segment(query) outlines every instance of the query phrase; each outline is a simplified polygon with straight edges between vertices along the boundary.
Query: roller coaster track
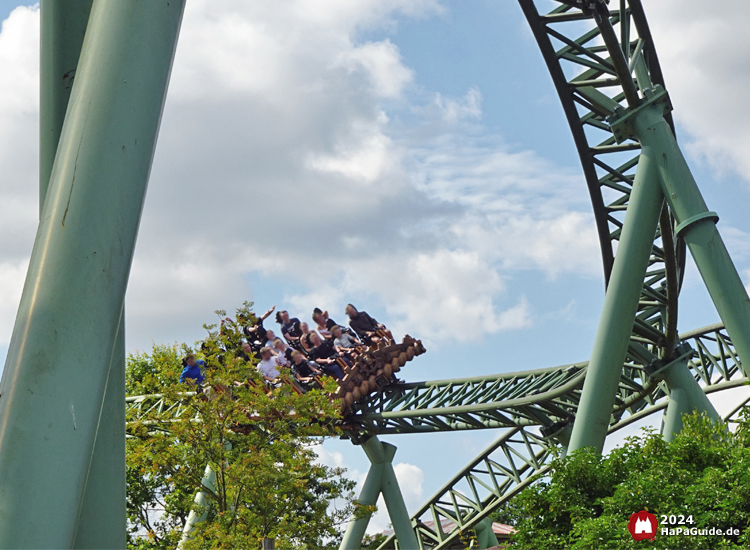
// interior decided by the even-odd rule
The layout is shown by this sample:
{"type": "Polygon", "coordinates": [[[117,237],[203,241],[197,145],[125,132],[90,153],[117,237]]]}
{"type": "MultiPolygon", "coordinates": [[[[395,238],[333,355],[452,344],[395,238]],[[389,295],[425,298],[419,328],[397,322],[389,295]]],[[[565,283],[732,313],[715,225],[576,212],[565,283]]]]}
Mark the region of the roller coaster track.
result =
{"type": "MultiPolygon", "coordinates": [[[[580,10],[563,3],[545,15],[540,15],[533,0],[518,0],[536,39],[557,91],[579,155],[592,204],[601,249],[605,279],[608,284],[614,258],[614,250],[619,239],[640,154],[640,144],[631,140],[618,144],[606,120],[606,113],[592,97],[592,89],[604,93],[619,103],[624,103],[625,93],[617,78],[596,24],[580,10]]],[[[685,244],[674,237],[673,221],[665,208],[653,246],[648,273],[644,281],[639,310],[634,327],[633,340],[657,349],[655,355],[670,355],[676,334],[677,296],[685,262],[685,244]]],[[[619,0],[617,9],[611,9],[611,22],[619,32],[622,48],[628,55],[629,63],[638,76],[638,86],[664,85],[662,73],[640,0],[619,0]]]]}
{"type": "MultiPolygon", "coordinates": [[[[574,413],[581,381],[587,367],[583,364],[492,377],[413,384],[402,394],[390,400],[381,396],[380,413],[369,413],[370,423],[362,423],[376,433],[412,433],[416,431],[447,431],[492,427],[499,415],[490,412],[491,418],[487,426],[486,412],[498,407],[506,423],[500,437],[450,480],[411,517],[422,548],[445,549],[531,483],[533,475],[544,473],[557,441],[546,433],[569,420],[574,413]],[[452,404],[472,397],[483,399],[482,406],[468,413],[458,413],[454,410],[466,408],[452,404]],[[497,401],[498,395],[523,395],[528,388],[534,395],[520,405],[517,399],[497,401]],[[456,525],[449,532],[425,525],[425,520],[434,520],[433,526],[440,526],[446,518],[456,525]],[[561,404],[559,416],[548,415],[547,400],[561,404]],[[535,405],[545,413],[529,415],[529,407],[535,405]],[[548,423],[533,422],[530,418],[544,418],[548,423]],[[390,415],[401,413],[396,422],[390,415]],[[417,430],[408,428],[417,424],[417,430]]],[[[681,335],[682,343],[689,343],[694,352],[688,364],[693,375],[707,394],[749,384],[740,369],[740,361],[722,325],[714,325],[681,335]]],[[[636,379],[623,377],[617,404],[610,422],[609,434],[665,408],[668,401],[667,391],[663,382],[650,378],[645,371],[628,364],[632,372],[641,373],[636,379]]],[[[391,536],[380,548],[391,548],[396,543],[391,536]]],[[[728,421],[740,411],[738,407],[727,416],[728,421]]]]}
{"type": "MultiPolygon", "coordinates": [[[[573,418],[586,366],[585,362],[561,367],[483,377],[416,383],[386,388],[360,408],[354,419],[359,422],[356,436],[380,434],[450,431],[499,427],[503,429],[501,436],[444,486],[412,516],[412,521],[423,548],[445,548],[531,483],[533,474],[545,473],[553,448],[558,446],[553,431],[573,418]],[[451,531],[439,531],[424,524],[425,519],[435,520],[433,525],[440,526],[443,519],[448,519],[456,525],[451,531]]],[[[718,324],[680,335],[680,341],[693,349],[688,364],[692,374],[707,394],[748,384],[740,369],[740,361],[722,325],[718,324]]],[[[634,361],[626,364],[620,390],[610,424],[610,433],[664,409],[669,399],[665,385],[634,361]]],[[[144,426],[152,433],[168,431],[171,422],[188,417],[198,421],[189,404],[194,393],[186,392],[176,401],[159,394],[128,397],[126,415],[129,430],[144,426]]],[[[392,547],[395,541],[391,538],[381,548],[392,547]]],[[[739,413],[739,406],[730,415],[739,413]]]]}
{"type": "MultiPolygon", "coordinates": [[[[501,436],[447,483],[413,515],[412,522],[422,549],[446,549],[543,473],[560,434],[576,415],[587,367],[587,361],[561,367],[452,380],[423,382],[385,387],[354,405],[345,422],[354,441],[370,435],[416,433],[500,428],[501,436]],[[446,531],[440,526],[446,518],[456,526],[446,531]],[[434,519],[433,528],[424,524],[434,519]]],[[[597,102],[597,91],[624,105],[625,94],[595,22],[577,6],[577,0],[556,0],[557,7],[541,15],[534,0],[518,0],[551,75],[577,147],[593,209],[601,249],[605,279],[608,283],[640,153],[640,144],[630,139],[618,144],[606,120],[607,112],[597,102]]],[[[748,384],[740,369],[740,360],[723,326],[718,324],[677,336],[677,299],[685,265],[685,244],[675,236],[673,218],[665,206],[654,242],[609,429],[609,434],[665,408],[669,393],[664,383],[650,374],[656,365],[672,361],[676,354],[688,359],[690,371],[707,394],[748,384]]],[[[654,84],[665,85],[641,0],[611,0],[610,19],[640,91],[654,84]]],[[[128,426],[145,425],[149,431],[166,431],[171,420],[185,414],[190,401],[169,402],[161,395],[128,397],[127,410],[128,426]]],[[[392,536],[380,548],[399,548],[392,536]]],[[[736,415],[747,400],[728,415],[736,415]]]]}
{"type": "MultiPolygon", "coordinates": [[[[423,383],[384,389],[380,395],[359,404],[355,414],[360,430],[370,433],[399,433],[505,427],[503,434],[414,514],[412,520],[421,548],[446,548],[529,484],[535,474],[544,473],[553,442],[543,436],[574,418],[586,369],[586,362],[552,369],[462,380],[423,383]],[[441,528],[443,518],[451,520],[455,526],[448,533],[441,528]],[[433,519],[435,528],[428,528],[421,520],[433,519]]],[[[623,105],[626,92],[620,82],[597,25],[577,0],[558,1],[558,6],[542,16],[534,0],[519,0],[554,82],[576,145],[593,207],[602,254],[605,279],[608,283],[639,157],[641,145],[632,139],[618,144],[606,120],[607,112],[597,104],[597,90],[623,105]]],[[[674,220],[665,206],[654,241],[633,330],[629,355],[624,368],[609,428],[609,434],[666,406],[667,388],[647,374],[654,358],[671,359],[679,340],[690,342],[694,355],[689,362],[692,373],[707,394],[747,383],[739,368],[739,359],[720,324],[677,337],[677,300],[685,263],[685,244],[675,237],[674,220]]],[[[613,0],[609,20],[619,32],[619,41],[639,91],[654,84],[665,85],[641,0],[613,0]]],[[[380,548],[399,547],[392,535],[380,548]]],[[[747,400],[730,413],[736,414],[747,400]]]]}
{"type": "MultiPolygon", "coordinates": [[[[465,379],[422,382],[384,388],[356,407],[356,412],[350,420],[361,434],[395,434],[529,426],[552,427],[557,424],[571,421],[575,416],[587,362],[560,367],[465,379]]],[[[690,344],[694,357],[688,363],[696,379],[708,394],[744,383],[739,366],[739,360],[721,324],[681,335],[682,344],[690,344]]],[[[662,383],[649,375],[648,370],[634,360],[625,364],[612,417],[615,423],[625,422],[628,418],[653,407],[667,397],[666,389],[662,383]]]]}

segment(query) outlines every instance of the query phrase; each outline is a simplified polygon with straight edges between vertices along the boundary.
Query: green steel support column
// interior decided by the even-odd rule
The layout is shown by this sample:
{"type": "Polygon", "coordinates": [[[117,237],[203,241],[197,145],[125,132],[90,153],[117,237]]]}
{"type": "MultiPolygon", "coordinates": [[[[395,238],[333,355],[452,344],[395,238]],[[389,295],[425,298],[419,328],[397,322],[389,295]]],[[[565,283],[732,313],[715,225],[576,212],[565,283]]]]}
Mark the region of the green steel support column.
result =
{"type": "MultiPolygon", "coordinates": [[[[709,211],[673,134],[663,115],[665,106],[661,104],[654,104],[633,113],[631,125],[634,133],[644,146],[653,148],[657,153],[656,159],[664,194],[678,222],[676,232],[685,239],[715,306],[741,358],[750,357],[750,299],[716,227],[717,215],[709,211]]],[[[745,361],[743,368],[745,375],[750,377],[750,367],[745,361]]]]}
{"type": "Polygon", "coordinates": [[[118,329],[132,256],[184,2],[180,0],[135,0],[128,2],[94,1],[37,235],[0,387],[0,548],[73,548],[118,329]]]}
{"type": "MultiPolygon", "coordinates": [[[[375,435],[363,443],[362,446],[371,463],[371,467],[369,471],[359,499],[360,503],[372,506],[376,504],[379,494],[382,492],[392,525],[400,548],[406,550],[416,550],[420,548],[393,469],[392,461],[396,451],[396,447],[388,443],[381,443],[375,435]]],[[[370,516],[350,521],[339,550],[355,550],[360,548],[370,516]]]]}
{"type": "Polygon", "coordinates": [[[120,324],[110,366],[109,374],[90,467],[74,544],[74,549],[121,549],[126,547],[127,534],[126,485],[125,388],[125,352],[124,313],[120,320],[120,324]]]}
{"type": "Polygon", "coordinates": [[[391,522],[393,526],[396,538],[399,543],[399,548],[403,550],[419,549],[420,547],[405,504],[392,464],[392,459],[397,447],[387,443],[383,443],[382,445],[387,456],[387,461],[383,466],[382,492],[391,522]]]}
{"type": "Polygon", "coordinates": [[[664,416],[661,433],[665,440],[670,442],[674,439],[675,435],[681,431],[683,426],[682,416],[691,412],[686,392],[678,387],[670,391],[668,404],[664,416]]]}
{"type": "Polygon", "coordinates": [[[648,147],[644,147],[641,154],[602,311],[584,384],[568,448],[569,453],[589,445],[601,451],[603,447],[635,317],[663,201],[654,154],[648,147]]]}
{"type": "Polygon", "coordinates": [[[478,549],[483,550],[500,544],[494,533],[492,527],[492,521],[490,518],[486,518],[475,526],[475,530],[477,537],[478,549]]]}
{"type": "MultiPolygon", "coordinates": [[[[123,548],[126,544],[125,415],[125,371],[124,314],[121,320],[106,389],[103,407],[76,537],[75,548],[123,548]]],[[[41,214],[80,54],[93,0],[42,0],[40,11],[40,121],[39,202],[41,214]]]]}
{"type": "Polygon", "coordinates": [[[570,438],[572,433],[572,426],[565,426],[557,432],[550,436],[552,440],[562,447],[562,452],[561,457],[563,458],[567,455],[570,442],[570,438]]]}
{"type": "Polygon", "coordinates": [[[664,373],[664,379],[669,389],[669,400],[662,430],[662,434],[667,441],[672,441],[675,435],[681,431],[683,425],[682,416],[696,411],[705,412],[712,421],[721,421],[721,417],[688,369],[686,361],[682,361],[669,366],[664,373]]]}
{"type": "MultiPolygon", "coordinates": [[[[182,549],[185,543],[190,540],[190,535],[197,524],[205,521],[209,511],[210,501],[205,491],[198,491],[194,499],[194,507],[190,512],[183,530],[182,536],[178,546],[178,550],[182,549]]],[[[216,474],[209,463],[206,467],[202,481],[203,486],[212,492],[216,492],[216,474]]]]}
{"type": "Polygon", "coordinates": [[[40,10],[40,155],[39,162],[40,216],[42,210],[61,132],[93,0],[42,0],[40,10]]]}
{"type": "MultiPolygon", "coordinates": [[[[206,520],[211,504],[209,492],[216,494],[217,490],[216,485],[216,474],[209,462],[206,467],[200,484],[207,490],[199,490],[194,499],[194,507],[190,512],[183,530],[182,536],[178,546],[178,550],[182,549],[184,544],[190,540],[192,531],[194,530],[197,524],[206,520]]],[[[232,445],[229,441],[225,441],[223,446],[226,452],[232,450],[232,445]]],[[[228,467],[228,462],[224,460],[224,467],[228,467]]],[[[274,540],[272,539],[263,539],[266,540],[274,540]]]]}
{"type": "MultiPolygon", "coordinates": [[[[382,483],[383,465],[376,463],[372,463],[369,470],[358,500],[359,504],[370,506],[375,506],[379,496],[382,483]]],[[[360,549],[371,515],[367,515],[360,518],[352,518],[348,525],[340,546],[340,550],[356,550],[360,549]]]]}

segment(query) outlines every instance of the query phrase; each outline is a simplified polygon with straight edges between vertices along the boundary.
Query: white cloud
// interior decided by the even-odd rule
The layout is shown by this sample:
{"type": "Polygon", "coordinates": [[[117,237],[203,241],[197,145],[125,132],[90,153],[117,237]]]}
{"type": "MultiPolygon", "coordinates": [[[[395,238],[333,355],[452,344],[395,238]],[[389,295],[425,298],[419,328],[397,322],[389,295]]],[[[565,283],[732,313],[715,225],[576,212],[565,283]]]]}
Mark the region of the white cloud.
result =
{"type": "Polygon", "coordinates": [[[388,40],[375,43],[370,42],[347,51],[340,56],[339,63],[349,71],[363,70],[371,84],[376,95],[386,98],[396,98],[400,96],[403,89],[413,78],[413,72],[402,64],[398,48],[388,40]]]}
{"type": "MultiPolygon", "coordinates": [[[[392,329],[426,339],[470,339],[531,324],[533,310],[522,296],[508,296],[507,282],[522,270],[539,270],[551,277],[569,272],[599,276],[599,259],[590,211],[577,173],[564,171],[529,151],[514,150],[481,128],[481,92],[474,88],[458,99],[410,89],[414,74],[390,40],[357,42],[358,33],[393,26],[396,17],[426,17],[442,12],[438,2],[405,0],[244,2],[195,0],[188,3],[150,184],[127,300],[129,348],[148,346],[151,341],[191,340],[202,336],[201,324],[212,320],[213,309],[228,309],[253,295],[247,276],[255,272],[301,289],[285,299],[306,313],[315,305],[329,308],[340,319],[343,305],[352,300],[366,309],[382,308],[392,329]],[[390,122],[389,108],[409,115],[412,122],[390,122]]],[[[0,91],[11,96],[0,102],[0,168],[9,177],[0,182],[2,203],[17,206],[0,221],[1,272],[13,282],[0,289],[0,304],[16,304],[20,290],[18,268],[27,261],[36,222],[38,10],[20,8],[5,22],[0,39],[0,68],[12,84],[0,91]]],[[[2,332],[0,343],[7,342],[9,331],[2,332]]]]}
{"type": "Polygon", "coordinates": [[[28,264],[28,256],[32,245],[38,217],[38,201],[37,152],[38,130],[37,108],[39,91],[38,76],[38,11],[32,8],[20,7],[15,9],[3,23],[0,33],[0,74],[4,75],[4,84],[0,89],[0,194],[0,202],[3,206],[3,214],[0,218],[0,344],[7,344],[11,333],[28,264]]]}
{"type": "MultiPolygon", "coordinates": [[[[425,475],[422,469],[415,465],[401,462],[392,465],[406,506],[410,514],[415,512],[424,502],[424,494],[423,485],[425,481],[425,475]]],[[[367,472],[361,472],[348,466],[341,452],[329,449],[325,444],[313,446],[313,450],[318,454],[318,462],[326,466],[334,468],[347,468],[345,476],[358,482],[354,493],[357,497],[360,493],[367,476],[367,472]]],[[[369,522],[367,532],[371,534],[382,532],[389,528],[390,521],[385,503],[381,495],[376,504],[378,509],[369,522]]]]}
{"type": "Polygon", "coordinates": [[[663,0],[649,3],[645,6],[667,84],[675,109],[675,118],[691,135],[687,138],[681,136],[683,142],[687,141],[692,152],[702,157],[720,171],[735,170],[750,182],[750,161],[746,152],[750,146],[750,116],[746,108],[747,91],[750,86],[750,35],[746,32],[745,23],[750,16],[750,4],[743,0],[729,0],[722,3],[720,10],[715,3],[696,0],[663,0]]]}
{"type": "Polygon", "coordinates": [[[9,339],[20,300],[22,288],[28,266],[28,261],[21,261],[17,263],[9,262],[4,262],[0,263],[0,289],[6,289],[0,292],[0,334],[5,335],[9,339]]]}
{"type": "Polygon", "coordinates": [[[318,456],[318,462],[331,468],[345,468],[346,466],[344,462],[343,454],[337,451],[328,450],[323,444],[317,444],[312,448],[318,456]]]}
{"type": "Polygon", "coordinates": [[[407,463],[398,463],[394,465],[394,471],[407,507],[410,512],[414,512],[417,508],[423,504],[423,485],[425,478],[424,473],[421,468],[415,465],[407,463]]]}
{"type": "Polygon", "coordinates": [[[444,97],[439,93],[435,95],[434,104],[442,113],[442,118],[447,122],[453,123],[465,119],[478,119],[482,113],[481,108],[482,96],[479,88],[471,88],[464,97],[459,100],[444,97]]]}
{"type": "MultiPolygon", "coordinates": [[[[424,502],[422,485],[425,479],[424,472],[418,466],[406,463],[396,463],[393,466],[406,507],[410,514],[414,513],[424,502]]],[[[370,534],[380,533],[389,529],[391,523],[382,494],[378,500],[377,505],[378,511],[371,517],[367,531],[370,534]]],[[[366,476],[362,474],[360,477],[360,490],[366,476]]]]}

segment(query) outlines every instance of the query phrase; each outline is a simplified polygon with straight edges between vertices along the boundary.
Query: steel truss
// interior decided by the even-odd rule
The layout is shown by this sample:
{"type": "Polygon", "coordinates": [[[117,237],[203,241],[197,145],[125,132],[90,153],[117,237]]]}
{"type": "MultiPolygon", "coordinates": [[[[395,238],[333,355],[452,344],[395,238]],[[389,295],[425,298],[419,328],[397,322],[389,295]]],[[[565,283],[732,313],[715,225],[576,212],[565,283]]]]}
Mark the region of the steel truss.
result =
{"type": "MultiPolygon", "coordinates": [[[[415,433],[508,427],[539,426],[552,427],[559,423],[572,421],[575,416],[588,364],[584,362],[560,367],[482,377],[414,383],[384,388],[356,407],[356,413],[349,421],[355,423],[358,431],[365,434],[415,433]]],[[[681,343],[690,345],[692,357],[687,363],[696,381],[709,393],[741,385],[746,382],[740,367],[740,361],[722,325],[718,324],[681,335],[681,343]]],[[[668,397],[668,390],[658,376],[651,376],[652,367],[635,353],[624,365],[612,418],[616,422],[625,422],[628,418],[654,406],[668,397]]]]}
{"type": "MultiPolygon", "coordinates": [[[[588,361],[554,368],[454,380],[414,383],[384,388],[355,405],[345,421],[357,443],[375,435],[500,428],[502,435],[451,480],[410,518],[421,548],[446,548],[462,534],[479,527],[495,510],[532,482],[535,474],[545,473],[553,448],[566,439],[582,399],[582,389],[589,367],[588,361]],[[447,532],[440,527],[443,519],[454,521],[455,527],[447,532]],[[434,520],[434,529],[423,524],[426,519],[434,520]]],[[[602,254],[605,283],[609,285],[632,194],[638,165],[643,159],[641,145],[634,135],[615,133],[610,125],[612,112],[634,105],[664,83],[656,52],[640,0],[612,0],[613,10],[590,11],[597,1],[557,0],[558,7],[542,16],[533,0],[519,0],[554,82],[576,144],[593,207],[602,254]],[[606,13],[605,23],[595,21],[595,13],[606,13]],[[622,78],[623,70],[636,78],[622,78]],[[623,55],[609,55],[616,50],[623,55]]],[[[747,384],[737,351],[721,323],[677,336],[677,301],[686,259],[686,246],[671,210],[662,204],[658,227],[654,233],[629,343],[606,433],[611,433],[667,407],[670,392],[664,380],[666,370],[683,360],[691,378],[707,394],[747,384]]],[[[153,433],[168,431],[170,422],[187,417],[200,421],[190,406],[191,394],[172,402],[161,395],[136,396],[126,399],[128,432],[153,433]]],[[[392,536],[381,548],[399,546],[392,536]]],[[[670,113],[663,115],[674,132],[670,113]]],[[[747,400],[729,415],[736,415],[747,400]]]]}
{"type": "MultiPolygon", "coordinates": [[[[532,482],[532,476],[546,472],[548,460],[559,445],[557,432],[564,428],[566,417],[551,418],[552,424],[528,424],[526,416],[516,415],[520,423],[505,428],[501,436],[458,473],[412,515],[412,523],[422,549],[446,549],[463,534],[468,534],[481,522],[532,482]],[[441,519],[453,521],[454,529],[441,530],[441,519]],[[434,520],[434,527],[425,526],[425,520],[434,520]]],[[[740,368],[740,361],[723,327],[720,323],[681,335],[682,341],[689,344],[694,351],[689,363],[691,374],[707,394],[748,384],[740,368]]],[[[612,433],[650,415],[665,409],[668,403],[668,392],[663,381],[651,377],[642,369],[631,367],[631,371],[641,373],[637,379],[623,379],[618,397],[618,406],[611,418],[608,433],[612,433]]],[[[394,399],[394,403],[406,404],[405,396],[418,394],[417,387],[442,387],[446,395],[453,389],[483,386],[477,378],[431,383],[417,384],[402,397],[394,399]]],[[[417,412],[434,410],[433,402],[440,398],[428,389],[421,393],[425,400],[410,399],[411,409],[417,412]],[[428,409],[420,408],[421,404],[429,405],[428,409]]],[[[505,375],[506,384],[520,389],[527,379],[532,385],[536,380],[528,373],[518,373],[522,376],[505,375]]],[[[406,424],[398,424],[398,429],[384,421],[381,433],[413,433],[406,424]]],[[[749,397],[724,418],[731,422],[750,399],[749,397]]],[[[381,550],[399,546],[393,536],[380,546],[381,550]]],[[[550,375],[555,372],[562,376],[570,366],[542,371],[550,375]]],[[[553,391],[536,393],[535,399],[542,403],[553,391]]],[[[484,387],[494,387],[499,377],[487,378],[484,387]]],[[[569,381],[577,380],[585,368],[570,375],[569,381]]],[[[476,428],[465,422],[462,427],[453,427],[448,430],[476,428]]],[[[436,425],[428,411],[428,423],[436,425]]],[[[569,392],[577,395],[581,388],[575,388],[569,392]]],[[[568,403],[577,402],[575,397],[569,396],[568,403]]],[[[415,414],[413,422],[418,424],[419,418],[415,414]]]]}
{"type": "MultiPolygon", "coordinates": [[[[608,284],[614,261],[615,243],[619,240],[640,156],[640,144],[631,138],[619,144],[606,119],[608,113],[591,99],[590,89],[601,91],[618,103],[625,102],[626,95],[596,25],[591,17],[563,2],[546,15],[540,15],[533,0],[519,0],[554,82],[577,148],[591,199],[601,248],[605,279],[608,284]]],[[[658,349],[657,355],[669,355],[675,342],[678,288],[681,281],[685,263],[685,243],[674,236],[673,221],[665,210],[656,234],[634,327],[633,340],[658,349]]],[[[619,28],[622,48],[629,53],[629,63],[645,74],[639,82],[664,85],[662,73],[640,0],[621,0],[618,9],[611,10],[612,23],[619,28]]]]}
{"type": "MultiPolygon", "coordinates": [[[[359,437],[365,435],[466,430],[496,427],[504,428],[502,435],[434,495],[411,519],[422,548],[445,548],[482,521],[529,484],[533,475],[546,471],[548,458],[559,444],[556,435],[574,416],[587,363],[485,377],[406,384],[403,388],[386,388],[358,409],[359,437]],[[432,518],[438,527],[442,519],[450,519],[456,527],[448,532],[428,527],[422,522],[432,518]]],[[[740,368],[740,360],[723,326],[717,324],[680,335],[680,341],[692,349],[688,363],[691,374],[707,394],[738,387],[748,383],[740,368]]],[[[666,408],[668,401],[668,391],[663,381],[635,362],[625,364],[615,409],[611,417],[609,434],[666,408]]],[[[168,432],[170,423],[187,418],[200,421],[190,402],[195,392],[184,392],[179,400],[171,400],[160,394],[127,397],[128,436],[134,432],[161,433],[168,432]]],[[[739,406],[727,418],[733,418],[741,411],[739,406]]],[[[395,544],[392,538],[380,548],[395,544]]]]}

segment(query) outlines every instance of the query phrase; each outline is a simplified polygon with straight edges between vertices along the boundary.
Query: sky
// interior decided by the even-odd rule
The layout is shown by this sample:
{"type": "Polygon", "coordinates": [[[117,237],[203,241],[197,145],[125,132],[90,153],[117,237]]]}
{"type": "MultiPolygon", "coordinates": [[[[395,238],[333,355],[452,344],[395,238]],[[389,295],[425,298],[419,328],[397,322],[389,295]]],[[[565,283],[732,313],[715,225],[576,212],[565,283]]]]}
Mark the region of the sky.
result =
{"type": "MultiPolygon", "coordinates": [[[[204,336],[202,324],[215,321],[214,309],[232,310],[248,299],[262,312],[273,304],[307,320],[313,307],[328,309],[334,319],[344,321],[343,306],[351,301],[394,330],[423,339],[428,351],[402,371],[407,380],[440,379],[525,370],[582,361],[589,356],[603,297],[602,271],[591,209],[577,156],[558,99],[534,40],[516,2],[480,0],[256,0],[188,0],[126,300],[128,351],[149,350],[153,343],[192,342],[204,336]]],[[[750,191],[750,112],[745,108],[750,79],[750,37],[744,28],[750,5],[742,0],[728,0],[721,10],[698,0],[644,1],[675,111],[678,137],[709,206],[721,215],[719,227],[745,282],[750,281],[750,222],[746,213],[750,191]]],[[[0,0],[0,75],[0,204],[0,359],[5,356],[37,224],[38,56],[39,6],[0,0]]],[[[388,437],[399,449],[395,461],[409,510],[413,510],[498,435],[490,431],[388,437]]],[[[691,262],[682,295],[680,330],[690,330],[719,320],[691,262]]],[[[330,441],[320,451],[322,461],[346,467],[360,481],[368,468],[363,452],[346,441],[330,441]]],[[[388,520],[380,514],[371,528],[384,528],[388,520]]]]}

